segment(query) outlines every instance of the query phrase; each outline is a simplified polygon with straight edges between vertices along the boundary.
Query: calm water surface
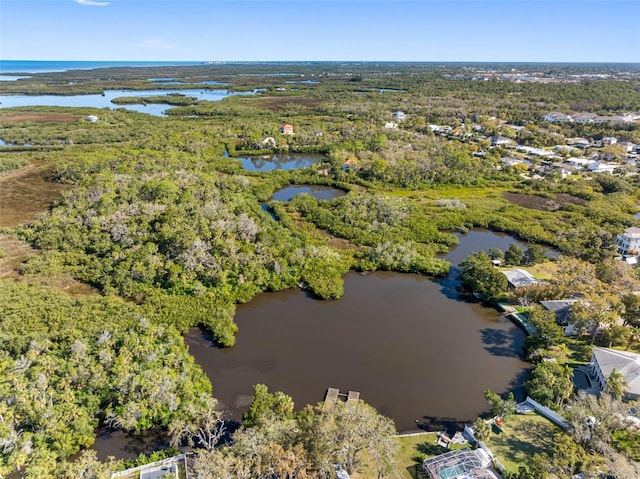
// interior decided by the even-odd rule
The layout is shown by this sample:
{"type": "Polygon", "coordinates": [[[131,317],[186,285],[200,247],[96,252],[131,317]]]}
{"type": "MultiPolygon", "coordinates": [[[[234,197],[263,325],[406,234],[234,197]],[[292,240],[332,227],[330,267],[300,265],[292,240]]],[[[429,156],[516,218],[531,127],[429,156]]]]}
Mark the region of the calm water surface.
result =
{"type": "Polygon", "coordinates": [[[275,192],[271,199],[273,200],[286,202],[291,200],[295,195],[304,193],[309,194],[319,200],[330,200],[345,195],[346,191],[329,186],[321,185],[290,185],[275,192]]]}
{"type": "Polygon", "coordinates": [[[237,158],[242,164],[244,169],[250,171],[288,170],[306,168],[323,160],[324,156],[317,154],[302,154],[290,153],[292,154],[270,156],[272,155],[243,157],[237,158]]]}
{"type": "MultiPolygon", "coordinates": [[[[247,304],[238,306],[236,318],[239,328],[236,347],[226,349],[215,348],[200,330],[194,329],[185,338],[191,352],[212,380],[215,395],[238,421],[249,403],[253,384],[262,383],[291,395],[299,407],[322,400],[328,387],[359,391],[362,398],[396,421],[397,430],[434,429],[473,420],[487,408],[482,392],[488,388],[501,393],[518,388],[524,381],[529,365],[520,359],[524,334],[492,308],[460,300],[455,288],[458,284],[455,267],[450,277],[436,281],[417,275],[378,272],[367,275],[349,273],[345,279],[345,295],[339,301],[318,301],[299,290],[262,294],[247,304]]],[[[472,231],[461,238],[461,244],[446,256],[455,265],[471,252],[496,247],[506,249],[514,241],[511,237],[484,231],[472,231]]]]}
{"type": "Polygon", "coordinates": [[[103,94],[61,96],[57,95],[0,95],[0,108],[27,106],[45,106],[78,107],[111,108],[110,109],[122,108],[132,111],[150,114],[156,116],[164,116],[164,111],[172,107],[165,104],[133,105],[116,105],[111,102],[114,98],[121,97],[144,96],[163,96],[176,93],[198,98],[196,100],[218,101],[228,96],[239,94],[252,94],[245,92],[229,92],[225,90],[192,90],[188,89],[176,90],[168,90],[157,89],[136,91],[126,90],[106,90],[103,94]]]}

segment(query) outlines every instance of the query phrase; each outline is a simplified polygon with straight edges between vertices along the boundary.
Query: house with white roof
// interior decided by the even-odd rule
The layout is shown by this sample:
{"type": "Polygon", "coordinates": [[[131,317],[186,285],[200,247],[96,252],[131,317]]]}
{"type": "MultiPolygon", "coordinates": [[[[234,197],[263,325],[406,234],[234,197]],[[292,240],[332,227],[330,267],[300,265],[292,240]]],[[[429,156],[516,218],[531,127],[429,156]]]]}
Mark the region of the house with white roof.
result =
{"type": "Polygon", "coordinates": [[[634,255],[640,250],[640,228],[636,227],[630,227],[621,234],[617,235],[615,243],[616,249],[618,253],[624,256],[631,254],[634,255]]]}
{"type": "Polygon", "coordinates": [[[405,113],[402,111],[397,111],[392,114],[392,118],[397,121],[402,121],[406,119],[406,113],[405,113]]]}
{"type": "Polygon", "coordinates": [[[521,269],[516,268],[502,272],[507,277],[508,283],[508,289],[513,289],[521,287],[528,287],[539,283],[540,281],[535,278],[528,271],[521,269]]]}
{"type": "Polygon", "coordinates": [[[588,165],[588,171],[594,173],[613,173],[616,169],[620,167],[620,165],[616,164],[601,162],[596,162],[588,165]]]}
{"type": "Polygon", "coordinates": [[[509,138],[502,136],[493,136],[495,137],[491,137],[491,145],[495,147],[496,146],[504,146],[514,144],[513,140],[509,138]]]}
{"type": "Polygon", "coordinates": [[[640,354],[604,348],[594,348],[592,354],[591,362],[589,366],[591,375],[595,380],[596,385],[603,391],[606,387],[608,378],[614,370],[621,373],[628,388],[626,396],[630,399],[636,399],[640,398],[640,354]]]}
{"type": "Polygon", "coordinates": [[[572,122],[571,117],[563,113],[559,112],[553,112],[543,115],[543,120],[549,122],[572,122]]]}

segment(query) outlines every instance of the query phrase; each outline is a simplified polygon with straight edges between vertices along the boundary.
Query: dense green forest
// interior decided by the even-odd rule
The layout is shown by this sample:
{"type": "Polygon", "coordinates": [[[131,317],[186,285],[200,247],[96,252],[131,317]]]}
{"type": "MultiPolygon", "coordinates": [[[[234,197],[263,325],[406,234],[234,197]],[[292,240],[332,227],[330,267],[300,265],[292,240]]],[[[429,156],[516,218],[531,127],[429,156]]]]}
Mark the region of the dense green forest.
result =
{"type": "MultiPolygon", "coordinates": [[[[0,110],[0,181],[6,186],[22,173],[47,165],[47,180],[70,186],[48,210],[13,224],[4,223],[0,243],[0,312],[0,476],[19,471],[22,478],[73,477],[75,469],[62,461],[93,444],[98,426],[138,432],[156,428],[165,429],[179,447],[192,438],[188,433],[202,419],[216,425],[215,390],[187,352],[182,336],[192,326],[206,327],[220,347],[235,344],[235,306],[265,292],[302,286],[319,299],[337,299],[343,295],[343,275],[350,270],[414,272],[434,277],[448,275],[450,265],[438,256],[458,241],[454,233],[476,227],[506,232],[530,243],[552,247],[570,259],[559,261],[565,277],[538,298],[559,298],[570,289],[570,276],[579,270],[592,298],[604,290],[617,307],[616,296],[638,278],[613,263],[615,235],[640,222],[636,216],[639,192],[634,168],[624,174],[523,175],[527,167],[506,166],[501,160],[512,153],[501,147],[491,147],[489,137],[500,134],[528,147],[551,147],[575,136],[640,142],[640,124],[547,124],[540,119],[548,111],[612,113],[640,112],[640,79],[629,73],[607,80],[549,83],[472,80],[464,68],[411,65],[298,65],[292,76],[269,75],[290,66],[226,66],[158,70],[116,69],[45,74],[11,83],[3,93],[93,93],[108,88],[149,89],[149,77],[179,76],[191,88],[206,88],[194,80],[220,81],[235,91],[260,91],[254,95],[230,96],[219,102],[195,101],[189,96],[148,97],[143,101],[175,104],[164,118],[116,109],[28,107],[0,110]],[[322,161],[302,170],[248,171],[236,158],[249,154],[322,153],[322,161]],[[319,184],[337,187],[348,193],[330,201],[303,194],[286,203],[270,199],[275,191],[290,184],[319,184]],[[63,276],[96,288],[90,295],[72,295],[58,290],[53,279],[63,276]],[[19,239],[29,246],[23,256],[14,255],[5,244],[19,239]],[[393,111],[404,110],[408,118],[390,127],[393,111]],[[450,125],[452,133],[436,135],[430,125],[450,125]],[[282,123],[294,125],[294,135],[280,133],[282,123]]],[[[231,447],[216,450],[203,444],[196,463],[204,476],[246,465],[246,477],[258,477],[276,469],[282,477],[330,477],[334,461],[354,469],[365,451],[383,474],[388,471],[393,425],[363,402],[357,418],[347,408],[330,417],[312,405],[294,414],[292,399],[257,388],[253,403],[231,447]],[[288,462],[252,464],[248,458],[269,453],[288,462]],[[345,445],[331,450],[329,442],[345,445]]],[[[569,399],[565,390],[545,390],[545,374],[563,376],[540,358],[563,342],[538,322],[545,334],[529,340],[530,360],[540,362],[527,386],[552,407],[569,399]]],[[[469,258],[462,268],[465,283],[491,299],[516,299],[492,268],[489,254],[469,258]]],[[[534,264],[546,260],[535,245],[514,264],[534,264]]],[[[610,343],[635,345],[637,330],[631,329],[610,343]]],[[[585,343],[594,341],[596,333],[585,326],[585,343]]],[[[132,97],[116,100],[119,105],[143,100],[132,97]]],[[[542,160],[529,157],[531,168],[542,166],[542,160]]],[[[635,316],[624,327],[637,328],[635,316]]],[[[625,303],[631,317],[633,297],[625,303]]]]}

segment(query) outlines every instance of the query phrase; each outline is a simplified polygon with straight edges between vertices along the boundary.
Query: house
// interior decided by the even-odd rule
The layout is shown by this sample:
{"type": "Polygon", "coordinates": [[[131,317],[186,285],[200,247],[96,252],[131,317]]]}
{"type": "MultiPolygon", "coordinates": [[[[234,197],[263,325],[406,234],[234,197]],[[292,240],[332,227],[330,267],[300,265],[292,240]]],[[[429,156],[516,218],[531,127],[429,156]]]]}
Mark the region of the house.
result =
{"type": "Polygon", "coordinates": [[[397,129],[398,126],[397,123],[393,122],[386,122],[385,124],[385,128],[392,129],[397,129]]]}
{"type": "Polygon", "coordinates": [[[274,150],[277,146],[275,139],[272,137],[264,137],[261,144],[263,148],[274,148],[274,150]]]}
{"type": "Polygon", "coordinates": [[[495,147],[498,146],[504,146],[508,145],[513,144],[512,140],[506,137],[500,136],[494,136],[496,137],[491,137],[491,145],[495,147]]]}
{"type": "Polygon", "coordinates": [[[98,121],[98,117],[94,115],[90,115],[86,117],[86,121],[91,122],[93,123],[98,121]]]}
{"type": "Polygon", "coordinates": [[[568,140],[568,144],[577,148],[579,148],[583,149],[588,147],[591,145],[590,141],[584,138],[574,138],[568,140]]]}
{"type": "Polygon", "coordinates": [[[590,166],[591,164],[595,163],[595,160],[588,159],[584,158],[572,157],[566,160],[566,163],[573,166],[581,168],[586,168],[590,166]]]}
{"type": "Polygon", "coordinates": [[[280,133],[283,134],[293,134],[294,132],[293,125],[285,123],[280,126],[280,133]]]}
{"type": "Polygon", "coordinates": [[[507,277],[508,283],[508,289],[513,289],[521,287],[528,287],[540,283],[540,281],[538,280],[525,270],[515,268],[510,270],[504,271],[503,274],[507,277]]]}
{"type": "Polygon", "coordinates": [[[480,479],[497,479],[502,477],[493,467],[493,461],[491,456],[481,447],[475,450],[469,449],[463,449],[453,450],[426,460],[424,461],[422,466],[423,470],[429,479],[465,479],[469,478],[480,479]]]}
{"type": "Polygon", "coordinates": [[[617,235],[615,243],[616,249],[618,253],[624,256],[629,255],[636,255],[639,250],[640,252],[640,228],[636,227],[630,227],[624,231],[624,233],[617,235]]]}
{"type": "Polygon", "coordinates": [[[593,123],[598,117],[599,116],[591,113],[578,113],[571,116],[573,122],[580,123],[593,123]]]}
{"type": "Polygon", "coordinates": [[[563,327],[565,335],[570,336],[578,334],[574,327],[570,323],[572,308],[573,304],[578,300],[574,299],[563,299],[561,300],[557,300],[541,301],[540,303],[543,308],[554,313],[557,324],[563,327]]]}
{"type": "Polygon", "coordinates": [[[342,169],[346,171],[347,170],[357,170],[359,167],[357,158],[353,157],[349,157],[343,164],[342,169]]]}
{"type": "Polygon", "coordinates": [[[616,164],[600,162],[594,162],[588,166],[588,171],[594,173],[613,173],[616,169],[620,167],[620,165],[616,164]]]}
{"type": "Polygon", "coordinates": [[[602,146],[608,146],[613,145],[617,143],[617,138],[613,137],[603,137],[601,141],[602,146]]]}
{"type": "Polygon", "coordinates": [[[604,390],[607,384],[607,379],[614,369],[622,375],[628,388],[626,396],[630,399],[636,399],[640,398],[640,354],[604,348],[594,348],[589,368],[592,378],[599,389],[604,390]]]}
{"type": "Polygon", "coordinates": [[[406,118],[406,113],[405,113],[401,111],[397,111],[392,114],[392,118],[395,120],[400,121],[404,121],[406,118]]]}
{"type": "Polygon", "coordinates": [[[627,141],[622,141],[617,144],[625,148],[626,152],[630,152],[633,151],[636,145],[634,143],[627,141]]]}
{"type": "Polygon", "coordinates": [[[571,122],[571,117],[563,113],[559,112],[553,112],[546,114],[543,116],[543,120],[549,122],[571,122]]]}

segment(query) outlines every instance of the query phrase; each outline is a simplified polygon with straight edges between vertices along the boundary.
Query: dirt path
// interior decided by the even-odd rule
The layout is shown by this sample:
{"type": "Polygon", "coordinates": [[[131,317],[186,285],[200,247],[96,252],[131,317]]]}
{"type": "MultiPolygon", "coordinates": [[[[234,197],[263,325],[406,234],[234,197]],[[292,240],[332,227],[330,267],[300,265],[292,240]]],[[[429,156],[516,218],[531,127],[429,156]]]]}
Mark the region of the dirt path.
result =
{"type": "Polygon", "coordinates": [[[0,227],[10,227],[30,222],[35,218],[36,214],[47,210],[53,203],[61,198],[63,192],[72,187],[68,185],[63,185],[49,180],[52,174],[52,168],[50,164],[40,161],[34,161],[27,166],[19,170],[6,173],[0,176],[0,227]]]}

